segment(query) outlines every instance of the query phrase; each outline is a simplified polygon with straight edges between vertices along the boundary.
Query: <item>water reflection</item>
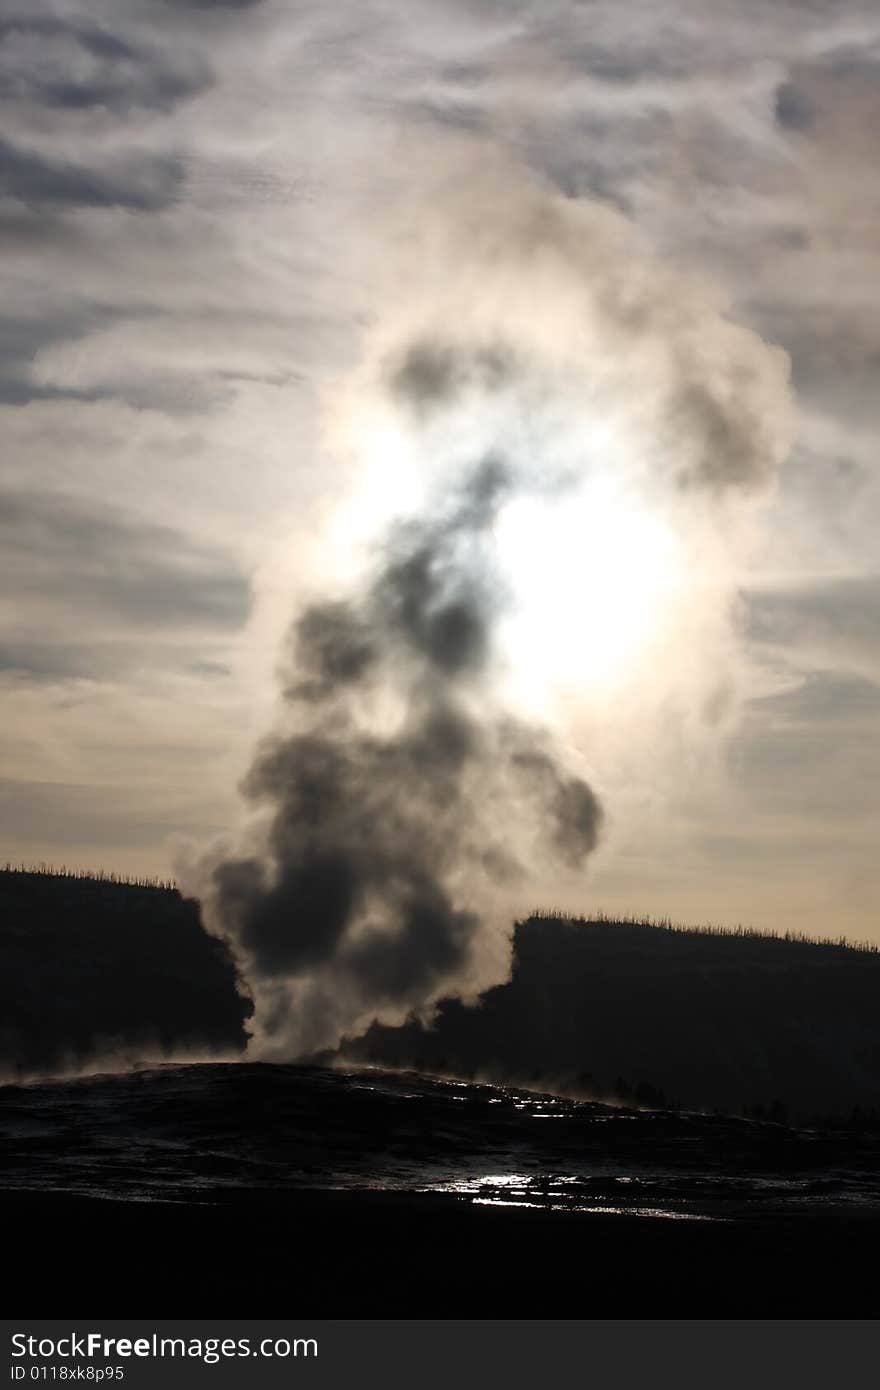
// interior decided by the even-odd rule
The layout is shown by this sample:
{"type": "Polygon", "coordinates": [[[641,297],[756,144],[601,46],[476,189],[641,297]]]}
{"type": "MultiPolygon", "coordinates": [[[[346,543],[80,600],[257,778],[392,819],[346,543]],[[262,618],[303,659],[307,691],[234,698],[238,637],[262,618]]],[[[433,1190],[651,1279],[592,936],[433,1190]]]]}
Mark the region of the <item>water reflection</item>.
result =
{"type": "Polygon", "coordinates": [[[616,1215],[630,1215],[668,1219],[710,1220],[705,1214],[685,1210],[673,1199],[661,1206],[645,1202],[645,1185],[633,1175],[612,1175],[532,1174],[520,1172],[507,1172],[438,1179],[427,1191],[449,1193],[468,1199],[475,1205],[496,1206],[616,1215]]]}

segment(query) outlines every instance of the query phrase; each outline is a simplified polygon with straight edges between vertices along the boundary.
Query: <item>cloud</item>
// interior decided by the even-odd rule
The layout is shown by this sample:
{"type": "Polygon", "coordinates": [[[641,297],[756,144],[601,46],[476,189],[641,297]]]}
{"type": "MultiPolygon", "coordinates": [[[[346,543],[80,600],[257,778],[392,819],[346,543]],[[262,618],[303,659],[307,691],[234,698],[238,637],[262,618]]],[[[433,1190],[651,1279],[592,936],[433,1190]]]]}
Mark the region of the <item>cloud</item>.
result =
{"type": "Polygon", "coordinates": [[[796,670],[838,672],[842,680],[841,690],[847,689],[852,678],[859,686],[864,678],[880,678],[880,631],[876,620],[880,605],[880,575],[869,575],[826,579],[783,589],[761,591],[748,595],[748,630],[752,641],[784,655],[785,664],[796,670]]]}
{"type": "Polygon", "coordinates": [[[877,733],[880,728],[880,682],[818,669],[784,692],[753,702],[735,748],[736,783],[758,804],[762,825],[777,813],[786,815],[795,831],[810,832],[824,860],[837,841],[849,839],[848,853],[841,858],[857,857],[859,842],[868,836],[877,777],[880,773],[877,733]]]}
{"type": "Polygon", "coordinates": [[[19,315],[8,313],[0,316],[0,404],[18,404],[31,400],[65,393],[54,386],[33,381],[32,370],[34,359],[51,344],[80,341],[95,331],[112,316],[111,311],[88,305],[74,306],[58,304],[51,306],[45,313],[33,312],[19,315]]]}
{"type": "Polygon", "coordinates": [[[27,205],[72,206],[107,208],[128,208],[140,211],[154,211],[170,204],[178,195],[183,175],[180,163],[171,156],[146,156],[119,160],[99,170],[83,165],[45,159],[37,154],[0,141],[0,196],[17,199],[27,205]]]}
{"type": "Polygon", "coordinates": [[[804,728],[815,721],[827,726],[830,721],[847,726],[855,716],[880,716],[880,683],[854,677],[845,678],[835,673],[815,672],[794,691],[781,696],[772,697],[771,701],[790,723],[804,728]]]}
{"type": "Polygon", "coordinates": [[[84,643],[49,640],[38,642],[17,641],[0,643],[0,676],[11,676],[28,682],[51,683],[70,681],[117,682],[148,674],[155,676],[169,670],[214,679],[228,678],[233,673],[225,658],[225,650],[220,648],[217,659],[210,660],[210,642],[200,642],[199,650],[204,654],[194,660],[189,644],[171,644],[153,639],[146,645],[130,634],[111,641],[94,640],[84,643]]]}
{"type": "Polygon", "coordinates": [[[208,68],[169,47],[164,49],[121,37],[109,29],[80,20],[24,13],[0,20],[0,101],[17,102],[70,111],[105,110],[123,116],[139,110],[168,110],[205,88],[211,80],[208,68]]]}
{"type": "Polygon", "coordinates": [[[25,782],[4,778],[0,782],[0,827],[5,837],[34,842],[41,839],[59,846],[66,844],[78,845],[98,841],[112,848],[123,848],[132,844],[157,846],[165,843],[175,827],[161,803],[154,800],[150,814],[135,809],[125,791],[99,785],[25,782]]]}
{"type": "Polygon", "coordinates": [[[22,604],[62,608],[68,621],[94,622],[97,614],[149,629],[189,626],[231,628],[242,625],[248,613],[248,588],[246,580],[216,552],[184,538],[170,528],[145,523],[107,507],[86,509],[81,503],[63,496],[6,492],[0,500],[0,533],[3,539],[4,586],[16,592],[22,604]]]}

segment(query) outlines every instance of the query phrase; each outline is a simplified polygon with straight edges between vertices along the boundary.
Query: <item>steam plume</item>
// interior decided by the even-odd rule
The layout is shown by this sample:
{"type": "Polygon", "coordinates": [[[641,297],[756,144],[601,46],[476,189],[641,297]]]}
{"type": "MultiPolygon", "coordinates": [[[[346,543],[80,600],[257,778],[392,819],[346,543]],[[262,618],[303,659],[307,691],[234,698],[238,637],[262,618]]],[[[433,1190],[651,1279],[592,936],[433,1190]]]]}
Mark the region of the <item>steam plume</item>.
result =
{"type": "Polygon", "coordinates": [[[599,837],[604,814],[558,696],[580,693],[589,704],[591,676],[613,650],[624,709],[638,708],[640,661],[666,643],[665,676],[651,688],[704,704],[718,678],[718,652],[730,638],[730,583],[687,596],[688,568],[713,544],[728,554],[750,498],[767,486],[785,447],[787,397],[783,356],[725,318],[713,296],[639,252],[623,219],[604,208],[569,202],[508,169],[467,159],[410,210],[404,240],[385,228],[396,271],[367,340],[363,364],[330,404],[336,443],[356,457],[357,484],[326,549],[331,558],[323,595],[300,609],[287,638],[279,729],[262,744],[242,787],[254,813],[238,847],[205,857],[195,884],[209,929],[229,940],[256,1000],[254,1048],[262,1055],[300,1056],[356,1034],[376,1019],[395,1024],[452,993],[469,1000],[508,974],[510,920],[554,882],[579,877],[599,837]],[[696,636],[705,649],[678,669],[675,644],[696,636]],[[332,567],[353,546],[361,559],[344,581],[332,567]],[[620,531],[627,577],[606,542],[614,524],[620,531]],[[632,638],[621,657],[613,616],[632,638]],[[613,607],[614,592],[633,591],[629,608],[613,607]]]}
{"type": "MultiPolygon", "coordinates": [[[[548,738],[479,704],[490,660],[492,619],[501,601],[484,542],[508,482],[496,462],[483,462],[445,515],[393,531],[372,586],[359,598],[310,606],[294,624],[292,680],[286,691],[296,731],[267,740],[246,779],[245,795],[272,808],[261,855],[222,861],[212,869],[211,917],[236,942],[259,1000],[270,1001],[258,1020],[264,1044],[310,1050],[337,1040],[340,1029],[362,1026],[375,1016],[399,1018],[504,966],[503,956],[486,961],[486,914],[500,887],[524,872],[510,851],[509,812],[530,819],[537,856],[578,866],[595,845],[601,814],[589,785],[563,767],[548,738]],[[379,706],[390,695],[397,708],[382,715],[379,706]]],[[[488,944],[497,949],[497,921],[488,944]]]]}

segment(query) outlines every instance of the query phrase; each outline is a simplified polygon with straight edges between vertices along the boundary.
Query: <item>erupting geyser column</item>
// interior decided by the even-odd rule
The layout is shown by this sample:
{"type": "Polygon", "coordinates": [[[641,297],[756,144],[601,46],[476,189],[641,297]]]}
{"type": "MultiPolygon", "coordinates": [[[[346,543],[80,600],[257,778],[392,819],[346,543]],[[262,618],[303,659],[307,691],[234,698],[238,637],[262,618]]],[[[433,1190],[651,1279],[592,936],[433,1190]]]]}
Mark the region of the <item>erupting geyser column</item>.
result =
{"type": "Polygon", "coordinates": [[[628,742],[651,738],[672,707],[697,713],[711,701],[729,652],[736,560],[750,534],[753,499],[769,485],[788,441],[785,355],[725,318],[713,296],[637,251],[625,220],[605,208],[564,199],[497,163],[478,161],[437,184],[410,214],[405,241],[391,243],[396,285],[367,340],[363,363],[331,407],[336,438],[358,461],[358,479],[327,542],[326,594],[294,619],[279,728],[259,748],[243,789],[254,811],[237,844],[206,855],[190,879],[211,930],[229,940],[256,1002],[252,1050],[263,1056],[299,1057],[361,1032],[375,1019],[394,1024],[454,993],[468,1000],[507,976],[512,914],[533,907],[558,877],[582,873],[603,819],[583,758],[602,765],[596,747],[578,747],[579,709],[625,719],[628,742]],[[343,576],[333,559],[354,547],[362,560],[343,576]]]}

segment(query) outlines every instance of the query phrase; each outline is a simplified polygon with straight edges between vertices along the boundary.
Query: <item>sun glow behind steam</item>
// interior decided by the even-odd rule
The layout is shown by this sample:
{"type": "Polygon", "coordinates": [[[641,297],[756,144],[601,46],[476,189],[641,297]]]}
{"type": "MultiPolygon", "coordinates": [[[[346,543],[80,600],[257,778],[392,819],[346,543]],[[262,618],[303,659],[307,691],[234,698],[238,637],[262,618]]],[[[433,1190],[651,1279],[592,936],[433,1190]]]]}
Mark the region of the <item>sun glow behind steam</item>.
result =
{"type": "Polygon", "coordinates": [[[532,713],[544,713],[554,693],[570,696],[608,694],[632,675],[646,651],[658,641],[676,603],[681,602],[686,564],[680,544],[664,522],[645,511],[610,479],[598,479],[561,498],[515,498],[498,516],[495,532],[500,567],[512,594],[511,614],[499,626],[499,639],[515,701],[532,713]]]}
{"type": "Polygon", "coordinates": [[[348,445],[355,455],[358,486],[333,520],[332,579],[343,586],[359,584],[389,526],[431,513],[447,504],[479,455],[496,456],[511,470],[511,484],[486,535],[483,562],[496,578],[500,611],[491,655],[496,667],[499,691],[512,713],[553,721],[561,701],[571,704],[606,700],[641,676],[646,661],[673,628],[684,600],[689,563],[685,538],[676,532],[668,514],[653,506],[634,461],[639,451],[611,430],[576,419],[532,420],[526,434],[513,409],[507,423],[496,405],[490,414],[471,409],[448,423],[442,434],[395,421],[393,411],[359,414],[348,445]]]}

